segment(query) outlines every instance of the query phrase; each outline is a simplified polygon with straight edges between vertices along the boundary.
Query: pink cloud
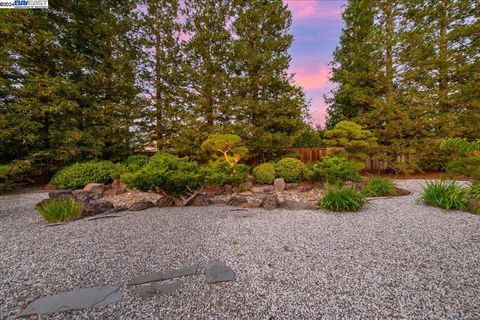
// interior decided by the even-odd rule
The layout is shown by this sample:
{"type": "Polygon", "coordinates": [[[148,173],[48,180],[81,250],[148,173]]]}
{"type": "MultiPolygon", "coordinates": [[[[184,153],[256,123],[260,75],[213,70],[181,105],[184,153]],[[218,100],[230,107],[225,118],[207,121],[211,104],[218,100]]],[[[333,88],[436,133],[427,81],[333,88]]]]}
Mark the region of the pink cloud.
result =
{"type": "Polygon", "coordinates": [[[291,72],[294,73],[294,79],[296,83],[304,88],[304,89],[309,90],[323,89],[329,84],[330,68],[324,64],[320,64],[315,67],[310,68],[306,67],[297,67],[291,68],[291,72]]]}
{"type": "Polygon", "coordinates": [[[285,0],[284,2],[292,12],[294,19],[298,20],[311,19],[322,19],[337,20],[341,20],[341,15],[344,9],[340,8],[331,6],[327,3],[318,1],[309,1],[289,0],[285,0]]]}
{"type": "Polygon", "coordinates": [[[314,99],[313,98],[312,104],[310,109],[310,113],[312,117],[312,121],[314,125],[324,125],[327,117],[327,107],[323,99],[324,98],[319,97],[314,99]]]}

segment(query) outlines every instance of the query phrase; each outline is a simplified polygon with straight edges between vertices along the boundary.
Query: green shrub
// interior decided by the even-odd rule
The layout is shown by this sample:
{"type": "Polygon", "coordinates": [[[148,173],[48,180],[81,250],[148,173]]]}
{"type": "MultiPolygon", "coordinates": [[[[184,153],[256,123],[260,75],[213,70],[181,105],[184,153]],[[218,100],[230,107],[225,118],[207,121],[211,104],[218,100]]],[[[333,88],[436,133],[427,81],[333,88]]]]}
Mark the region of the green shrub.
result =
{"type": "Polygon", "coordinates": [[[355,167],[353,163],[342,157],[325,157],[319,162],[314,165],[314,170],[318,176],[324,177],[328,183],[333,184],[337,184],[342,183],[346,181],[358,182],[361,178],[359,172],[355,167]]]}
{"type": "Polygon", "coordinates": [[[468,198],[469,202],[468,206],[471,212],[475,213],[480,214],[480,182],[475,182],[468,190],[468,198]]]}
{"type": "Polygon", "coordinates": [[[282,178],[287,182],[297,182],[303,179],[303,172],[305,165],[302,161],[294,158],[284,158],[276,163],[275,168],[275,172],[277,177],[282,178]]]}
{"type": "Polygon", "coordinates": [[[186,158],[182,158],[166,153],[158,153],[149,159],[150,160],[148,164],[138,171],[133,173],[126,173],[121,176],[121,180],[131,188],[135,188],[144,191],[163,191],[173,196],[179,196],[190,190],[198,189],[201,185],[201,179],[200,168],[196,162],[191,162],[186,158]]]}
{"type": "Polygon", "coordinates": [[[6,178],[7,174],[9,173],[9,169],[10,169],[9,165],[5,164],[0,164],[0,179],[6,178]]]}
{"type": "Polygon", "coordinates": [[[73,163],[62,168],[58,171],[51,180],[50,183],[60,188],[75,189],[82,188],[89,183],[107,183],[111,181],[119,175],[119,166],[117,166],[113,163],[109,161],[104,161],[92,160],[90,161],[73,163]]]}
{"type": "Polygon", "coordinates": [[[266,184],[271,184],[274,180],[276,176],[275,169],[275,164],[273,163],[264,163],[257,166],[253,169],[253,176],[257,182],[263,183],[266,184]]]}
{"type": "Polygon", "coordinates": [[[42,203],[36,206],[37,210],[45,221],[53,223],[54,222],[61,222],[69,220],[73,220],[77,219],[81,217],[82,207],[80,204],[73,199],[69,199],[55,198],[42,203]]]}
{"type": "Polygon", "coordinates": [[[368,180],[367,184],[362,191],[362,194],[367,197],[371,197],[384,196],[391,195],[395,190],[395,185],[392,179],[385,177],[373,177],[368,180]]]}
{"type": "Polygon", "coordinates": [[[449,161],[446,166],[447,173],[458,176],[465,176],[473,178],[476,180],[480,180],[480,157],[470,157],[466,158],[462,158],[455,160],[449,161]]]}
{"type": "Polygon", "coordinates": [[[421,198],[425,203],[429,205],[443,208],[447,210],[452,209],[462,209],[466,206],[468,202],[467,193],[467,189],[460,187],[455,181],[447,182],[442,180],[438,181],[428,182],[422,194],[421,198]]]}
{"type": "Polygon", "coordinates": [[[319,207],[334,211],[359,211],[364,207],[365,203],[365,197],[361,194],[355,191],[354,189],[342,186],[339,186],[327,189],[322,199],[319,201],[319,207]]]}
{"type": "Polygon", "coordinates": [[[232,184],[236,185],[240,184],[245,181],[248,175],[249,171],[249,167],[243,164],[236,164],[233,168],[226,162],[212,161],[208,165],[201,167],[200,172],[203,179],[205,185],[210,186],[222,186],[228,184],[232,184]]]}
{"type": "Polygon", "coordinates": [[[139,170],[145,166],[149,161],[149,157],[145,155],[133,155],[128,157],[124,162],[123,160],[123,164],[126,168],[128,172],[133,172],[139,170]]]}

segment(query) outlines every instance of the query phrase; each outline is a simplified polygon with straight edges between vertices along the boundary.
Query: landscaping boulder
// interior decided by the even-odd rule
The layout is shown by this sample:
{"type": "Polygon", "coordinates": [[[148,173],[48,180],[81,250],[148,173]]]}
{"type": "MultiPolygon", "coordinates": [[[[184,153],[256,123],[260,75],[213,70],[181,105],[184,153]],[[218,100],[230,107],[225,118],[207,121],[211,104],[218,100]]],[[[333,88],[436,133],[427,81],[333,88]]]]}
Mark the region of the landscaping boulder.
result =
{"type": "Polygon", "coordinates": [[[109,189],[105,191],[103,195],[106,196],[111,196],[123,194],[126,192],[127,186],[126,184],[122,183],[119,179],[115,179],[112,183],[109,189]]]}
{"type": "Polygon", "coordinates": [[[190,202],[191,206],[206,206],[211,204],[211,202],[208,197],[204,194],[199,194],[195,196],[195,198],[190,202]]]}
{"type": "Polygon", "coordinates": [[[269,195],[265,195],[263,198],[260,206],[264,208],[269,210],[277,208],[278,204],[278,197],[276,194],[273,194],[269,195]]]}
{"type": "Polygon", "coordinates": [[[63,189],[59,189],[61,190],[53,190],[49,192],[49,198],[53,199],[54,198],[72,198],[73,194],[71,190],[63,189]]]}
{"type": "Polygon", "coordinates": [[[84,190],[91,193],[94,199],[98,199],[102,197],[105,189],[105,185],[100,183],[88,183],[84,188],[84,190]]]}
{"type": "Polygon", "coordinates": [[[91,193],[82,189],[78,189],[73,191],[73,198],[78,201],[84,203],[88,202],[94,199],[91,193]]]}
{"type": "Polygon", "coordinates": [[[240,206],[246,203],[247,203],[247,199],[244,197],[239,196],[235,195],[234,195],[228,200],[227,205],[234,206],[240,206]]]}
{"type": "Polygon", "coordinates": [[[275,191],[275,187],[271,185],[263,185],[259,186],[255,186],[251,188],[251,192],[256,193],[268,193],[273,192],[275,191]]]}
{"type": "Polygon", "coordinates": [[[274,181],[274,187],[276,192],[279,193],[283,192],[285,190],[286,184],[284,179],[282,178],[276,178],[274,181]]]}
{"type": "Polygon", "coordinates": [[[55,185],[48,183],[50,184],[46,184],[43,189],[46,190],[58,190],[58,189],[55,185]]]}
{"type": "Polygon", "coordinates": [[[245,183],[244,181],[244,186],[247,190],[251,190],[251,189],[253,186],[254,185],[252,181],[246,181],[245,183]]]}
{"type": "Polygon", "coordinates": [[[113,204],[111,202],[105,201],[94,201],[90,202],[84,203],[82,214],[82,216],[91,216],[101,214],[106,212],[114,208],[113,204]]]}
{"type": "Polygon", "coordinates": [[[159,208],[165,207],[169,207],[171,204],[171,199],[165,198],[167,197],[163,197],[159,199],[155,202],[156,207],[161,207],[159,208]]]}
{"type": "Polygon", "coordinates": [[[133,211],[140,211],[145,210],[152,207],[155,207],[155,204],[150,201],[141,200],[135,204],[129,207],[128,210],[133,211]]]}

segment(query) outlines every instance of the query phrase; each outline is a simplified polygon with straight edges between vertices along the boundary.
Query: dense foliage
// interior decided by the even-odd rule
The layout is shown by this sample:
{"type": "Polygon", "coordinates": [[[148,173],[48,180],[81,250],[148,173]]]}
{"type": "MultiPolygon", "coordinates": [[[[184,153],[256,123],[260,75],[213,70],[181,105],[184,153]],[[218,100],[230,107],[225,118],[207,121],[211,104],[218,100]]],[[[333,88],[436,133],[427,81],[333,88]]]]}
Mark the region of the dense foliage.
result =
{"type": "Polygon", "coordinates": [[[149,157],[145,155],[132,155],[127,158],[127,159],[122,162],[125,167],[129,172],[133,172],[139,170],[145,166],[149,161],[149,157]]]}
{"type": "Polygon", "coordinates": [[[337,186],[332,188],[327,189],[324,195],[320,201],[319,206],[326,209],[334,211],[358,211],[362,209],[365,204],[365,200],[364,196],[356,191],[352,188],[341,186],[337,186]]]}
{"type": "Polygon", "coordinates": [[[227,184],[234,185],[239,185],[245,181],[249,173],[250,169],[247,165],[243,164],[238,164],[233,167],[229,165],[225,162],[211,162],[207,165],[201,167],[200,172],[205,186],[222,186],[227,184]]]}
{"type": "Polygon", "coordinates": [[[44,220],[51,223],[60,222],[77,219],[81,217],[82,210],[82,206],[72,198],[67,199],[63,198],[57,198],[53,199],[50,199],[41,203],[36,206],[36,209],[40,214],[44,220]]]}
{"type": "Polygon", "coordinates": [[[124,170],[123,166],[119,166],[109,161],[101,161],[94,160],[90,161],[80,162],[71,164],[60,169],[49,182],[59,188],[75,189],[82,188],[89,183],[107,183],[118,177],[124,170]]]}
{"type": "Polygon", "coordinates": [[[164,192],[170,195],[175,196],[183,195],[186,191],[199,189],[201,185],[201,177],[199,164],[189,161],[188,158],[180,158],[174,155],[163,153],[158,153],[149,159],[148,164],[141,169],[133,173],[126,173],[121,176],[121,180],[130,187],[138,189],[142,191],[152,191],[164,192]]]}
{"type": "Polygon", "coordinates": [[[326,157],[322,159],[322,161],[318,162],[311,167],[311,171],[310,176],[312,180],[316,180],[320,177],[325,178],[328,183],[333,184],[339,184],[347,181],[358,182],[360,179],[360,174],[358,170],[352,162],[345,158],[341,157],[326,157]]]}
{"type": "Polygon", "coordinates": [[[448,158],[438,151],[437,138],[456,137],[461,139],[476,140],[480,137],[480,92],[477,88],[480,78],[480,60],[479,55],[480,9],[478,0],[451,0],[429,1],[405,0],[394,1],[388,0],[369,1],[361,0],[349,0],[343,14],[344,26],[339,45],[334,53],[331,80],[337,85],[327,99],[329,106],[328,128],[332,128],[342,120],[353,120],[373,131],[390,164],[400,171],[412,169],[440,169],[448,158]],[[404,154],[409,155],[408,166],[397,163],[404,154]],[[438,158],[443,161],[431,162],[438,158]]]}
{"type": "Polygon", "coordinates": [[[447,210],[454,209],[463,209],[468,203],[467,190],[459,185],[455,181],[447,182],[442,180],[438,181],[428,182],[422,194],[421,198],[426,204],[443,208],[447,210]]]}
{"type": "Polygon", "coordinates": [[[305,166],[303,162],[297,159],[293,158],[283,158],[275,164],[275,171],[276,177],[283,178],[287,182],[297,182],[302,180],[304,168],[305,166]]]}
{"type": "Polygon", "coordinates": [[[449,161],[446,166],[447,173],[457,176],[463,176],[472,178],[480,181],[480,157],[464,157],[466,158],[461,158],[449,161]]]}
{"type": "Polygon", "coordinates": [[[128,0],[120,2],[97,1],[89,2],[64,1],[51,3],[49,10],[1,10],[0,18],[0,162],[8,163],[16,159],[29,160],[34,169],[42,165],[51,172],[68,162],[92,159],[102,159],[118,162],[147,146],[201,160],[201,143],[216,132],[231,132],[241,137],[255,162],[265,161],[283,154],[291,147],[303,128],[308,105],[302,89],[293,84],[289,70],[290,58],[288,51],[294,38],[289,32],[292,21],[291,13],[281,0],[266,1],[148,0],[128,0]]]}
{"type": "Polygon", "coordinates": [[[257,166],[253,169],[253,176],[257,182],[261,183],[270,184],[273,182],[276,177],[275,167],[275,163],[264,163],[257,166]]]}
{"type": "Polygon", "coordinates": [[[392,195],[395,190],[395,185],[392,179],[385,177],[371,177],[363,189],[362,194],[367,197],[371,197],[384,196],[392,195]]]}

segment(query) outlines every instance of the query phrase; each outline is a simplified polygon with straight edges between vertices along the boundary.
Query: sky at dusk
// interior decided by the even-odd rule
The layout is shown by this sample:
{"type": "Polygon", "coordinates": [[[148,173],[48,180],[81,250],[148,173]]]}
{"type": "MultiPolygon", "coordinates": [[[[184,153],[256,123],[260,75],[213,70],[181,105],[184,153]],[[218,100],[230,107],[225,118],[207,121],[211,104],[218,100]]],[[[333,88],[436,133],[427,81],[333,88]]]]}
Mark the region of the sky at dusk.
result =
{"type": "Polygon", "coordinates": [[[290,71],[295,74],[295,82],[304,88],[307,96],[311,101],[311,105],[310,112],[312,116],[314,124],[324,124],[326,113],[326,106],[324,102],[323,95],[329,92],[333,86],[329,81],[330,71],[329,63],[332,59],[332,54],[339,41],[343,24],[341,16],[346,0],[284,0],[293,14],[293,24],[290,32],[296,37],[290,51],[292,58],[290,71]]]}

